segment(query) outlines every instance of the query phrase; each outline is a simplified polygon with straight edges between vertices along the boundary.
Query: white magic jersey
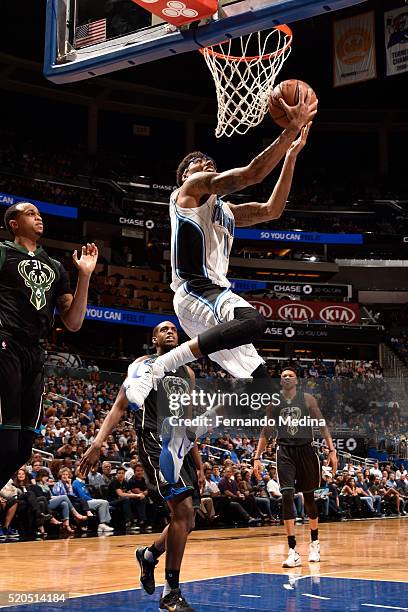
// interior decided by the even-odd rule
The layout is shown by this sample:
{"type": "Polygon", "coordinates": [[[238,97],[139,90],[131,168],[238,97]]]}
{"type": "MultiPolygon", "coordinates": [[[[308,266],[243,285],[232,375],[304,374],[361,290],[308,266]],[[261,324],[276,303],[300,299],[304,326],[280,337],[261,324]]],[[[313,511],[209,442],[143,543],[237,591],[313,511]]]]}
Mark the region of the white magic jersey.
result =
{"type": "Polygon", "coordinates": [[[172,193],[170,200],[170,213],[172,238],[171,247],[172,280],[171,288],[174,292],[184,283],[191,280],[207,278],[211,282],[222,287],[230,287],[230,283],[226,277],[229,265],[229,258],[233,242],[235,222],[233,214],[228,204],[216,195],[211,195],[203,205],[195,208],[182,208],[176,205],[176,200],[178,189],[172,193]]]}

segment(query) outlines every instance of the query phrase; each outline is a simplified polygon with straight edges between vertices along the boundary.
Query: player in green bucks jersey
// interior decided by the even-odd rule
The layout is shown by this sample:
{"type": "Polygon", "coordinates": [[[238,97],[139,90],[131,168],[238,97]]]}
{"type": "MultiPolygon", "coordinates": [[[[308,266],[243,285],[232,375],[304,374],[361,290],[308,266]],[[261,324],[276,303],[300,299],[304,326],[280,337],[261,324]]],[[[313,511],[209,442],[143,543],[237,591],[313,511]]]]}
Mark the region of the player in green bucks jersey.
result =
{"type": "Polygon", "coordinates": [[[39,211],[33,203],[21,202],[8,208],[4,216],[4,224],[14,239],[0,243],[0,490],[13,473],[29,459],[36,431],[41,422],[44,381],[43,373],[44,353],[40,345],[40,340],[47,337],[53,327],[55,307],[66,328],[71,331],[79,330],[85,317],[90,277],[96,266],[98,250],[94,243],[83,246],[80,256],[74,250],[73,261],[78,271],[78,280],[74,295],[71,290],[67,273],[59,262],[49,257],[38,243],[43,233],[43,222],[39,211]]]}

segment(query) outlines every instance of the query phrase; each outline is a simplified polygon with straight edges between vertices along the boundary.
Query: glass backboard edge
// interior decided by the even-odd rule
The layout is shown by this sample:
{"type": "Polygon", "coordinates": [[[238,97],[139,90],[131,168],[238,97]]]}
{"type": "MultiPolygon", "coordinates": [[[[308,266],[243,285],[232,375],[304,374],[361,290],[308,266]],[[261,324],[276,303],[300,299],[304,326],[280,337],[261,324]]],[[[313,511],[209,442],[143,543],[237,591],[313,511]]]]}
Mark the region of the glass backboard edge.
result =
{"type": "MultiPolygon", "coordinates": [[[[72,82],[87,79],[140,64],[157,60],[164,57],[187,52],[230,38],[234,38],[252,31],[268,29],[285,22],[289,23],[323,13],[335,11],[364,2],[364,0],[291,0],[262,8],[256,11],[248,12],[215,21],[195,29],[167,33],[155,39],[141,42],[112,45],[113,50],[102,55],[88,58],[82,57],[63,64],[56,63],[57,49],[57,10],[59,0],[47,0],[46,39],[44,61],[44,74],[46,78],[56,83],[72,82]]],[[[157,25],[154,29],[163,30],[163,25],[157,25]]]]}

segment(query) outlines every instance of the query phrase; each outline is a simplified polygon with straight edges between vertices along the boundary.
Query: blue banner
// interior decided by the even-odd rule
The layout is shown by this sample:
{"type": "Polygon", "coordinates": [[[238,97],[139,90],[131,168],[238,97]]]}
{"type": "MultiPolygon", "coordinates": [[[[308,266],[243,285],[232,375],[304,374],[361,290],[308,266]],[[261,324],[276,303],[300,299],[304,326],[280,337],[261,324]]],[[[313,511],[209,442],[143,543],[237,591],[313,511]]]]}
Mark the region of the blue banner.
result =
{"type": "Polygon", "coordinates": [[[238,229],[234,233],[236,239],[259,240],[285,242],[313,243],[326,244],[363,244],[363,234],[341,234],[321,233],[296,231],[276,230],[238,229]]]}
{"type": "Polygon", "coordinates": [[[29,202],[35,205],[41,213],[57,216],[76,219],[78,216],[78,209],[74,207],[49,203],[35,200],[31,198],[0,193],[0,204],[7,206],[7,207],[20,202],[29,202]]]}
{"type": "Polygon", "coordinates": [[[229,279],[231,283],[231,289],[237,292],[243,292],[243,293],[251,291],[251,290],[264,289],[267,287],[267,284],[268,283],[254,280],[234,279],[229,279]]]}
{"type": "Polygon", "coordinates": [[[108,323],[149,327],[153,328],[154,327],[163,321],[172,321],[180,330],[180,325],[177,316],[165,314],[155,314],[139,311],[135,311],[116,309],[89,305],[86,310],[85,318],[89,320],[95,320],[108,323]]]}

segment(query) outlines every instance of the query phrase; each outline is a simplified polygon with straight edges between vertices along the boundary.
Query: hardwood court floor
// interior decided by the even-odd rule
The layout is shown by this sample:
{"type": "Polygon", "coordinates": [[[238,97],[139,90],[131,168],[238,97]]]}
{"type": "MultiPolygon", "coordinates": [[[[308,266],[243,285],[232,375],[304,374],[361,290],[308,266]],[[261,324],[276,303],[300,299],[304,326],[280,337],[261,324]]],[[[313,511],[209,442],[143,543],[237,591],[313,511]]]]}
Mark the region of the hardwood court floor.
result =
{"type": "MultiPolygon", "coordinates": [[[[120,536],[0,544],[0,591],[56,590],[69,592],[71,596],[138,588],[138,573],[134,557],[134,549],[139,546],[150,544],[155,535],[120,536]]],[[[309,530],[307,525],[297,526],[298,549],[303,559],[302,575],[309,575],[314,571],[323,576],[380,580],[394,580],[408,582],[408,565],[406,561],[408,519],[391,519],[321,524],[319,533],[322,549],[322,559],[320,564],[309,565],[307,561],[309,530]]],[[[247,573],[288,573],[280,566],[287,550],[283,527],[272,527],[197,531],[190,535],[181,576],[182,581],[196,580],[247,573]]],[[[164,564],[162,560],[157,569],[157,582],[162,583],[164,576],[164,564]]]]}

